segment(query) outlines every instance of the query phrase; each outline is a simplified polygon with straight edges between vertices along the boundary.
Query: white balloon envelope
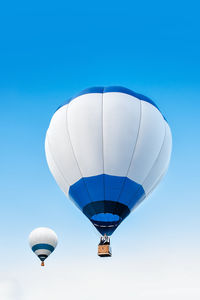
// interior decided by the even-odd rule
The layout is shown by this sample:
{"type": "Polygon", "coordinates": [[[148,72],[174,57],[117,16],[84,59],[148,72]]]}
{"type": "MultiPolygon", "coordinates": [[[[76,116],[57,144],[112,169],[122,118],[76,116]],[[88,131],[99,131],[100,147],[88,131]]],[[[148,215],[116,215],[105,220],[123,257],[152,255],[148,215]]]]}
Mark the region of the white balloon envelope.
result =
{"type": "Polygon", "coordinates": [[[152,100],[123,87],[95,87],[83,91],[58,108],[51,120],[46,136],[45,147],[47,161],[52,174],[60,187],[87,217],[101,234],[111,235],[119,225],[149,194],[157,185],[167,170],[171,156],[172,140],[170,128],[167,122],[158,108],[152,100]]]}
{"type": "Polygon", "coordinates": [[[40,227],[35,229],[30,233],[29,238],[29,243],[32,250],[38,257],[41,261],[41,265],[44,266],[44,262],[47,257],[54,251],[57,245],[57,236],[55,232],[52,229],[44,227],[40,227]]]}

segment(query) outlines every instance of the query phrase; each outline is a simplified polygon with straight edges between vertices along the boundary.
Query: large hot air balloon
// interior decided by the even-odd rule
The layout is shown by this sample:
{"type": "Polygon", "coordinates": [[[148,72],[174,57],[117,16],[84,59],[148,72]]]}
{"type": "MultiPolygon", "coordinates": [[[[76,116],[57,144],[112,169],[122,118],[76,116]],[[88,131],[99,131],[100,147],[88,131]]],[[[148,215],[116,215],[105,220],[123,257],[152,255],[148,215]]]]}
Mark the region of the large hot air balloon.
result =
{"type": "Polygon", "coordinates": [[[57,109],[53,116],[47,131],[45,145],[47,161],[52,174],[60,187],[63,191],[87,217],[101,234],[105,236],[99,244],[109,244],[108,236],[112,234],[123,220],[142,202],[157,185],[165,173],[170,160],[172,141],[169,125],[155,103],[150,99],[129,89],[113,86],[115,87],[96,87],[87,89],[81,92],[75,97],[71,99],[57,109]]]}
{"type": "Polygon", "coordinates": [[[52,229],[44,227],[40,227],[35,229],[30,233],[29,238],[29,243],[32,250],[38,257],[41,261],[41,266],[44,266],[44,262],[47,257],[54,251],[57,245],[57,236],[55,232],[52,229]]]}

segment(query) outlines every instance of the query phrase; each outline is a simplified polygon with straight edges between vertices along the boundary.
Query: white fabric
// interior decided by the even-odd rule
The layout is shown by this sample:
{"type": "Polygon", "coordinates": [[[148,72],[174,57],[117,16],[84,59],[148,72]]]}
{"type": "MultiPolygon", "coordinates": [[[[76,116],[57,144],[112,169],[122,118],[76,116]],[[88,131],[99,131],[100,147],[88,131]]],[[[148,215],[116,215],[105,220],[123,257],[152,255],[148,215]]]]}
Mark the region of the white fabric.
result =
{"type": "MultiPolygon", "coordinates": [[[[79,167],[75,158],[69,134],[67,117],[68,115],[68,105],[65,105],[59,109],[53,116],[46,136],[48,148],[46,148],[46,156],[49,157],[49,150],[54,160],[54,163],[59,171],[64,177],[65,184],[63,184],[61,179],[61,183],[57,177],[56,178],[63,191],[66,185],[71,185],[77,181],[82,177],[80,171],[79,167]]],[[[52,167],[53,170],[56,169],[52,167]]],[[[51,167],[51,162],[50,165],[51,167]]]]}
{"type": "Polygon", "coordinates": [[[141,100],[141,118],[139,132],[135,147],[131,164],[128,174],[128,178],[142,185],[145,179],[152,167],[158,156],[162,146],[165,136],[165,122],[161,114],[154,106],[147,102],[141,100]]]}
{"type": "Polygon", "coordinates": [[[102,94],[95,93],[97,94],[88,94],[80,96],[69,103],[68,107],[69,106],[67,114],[67,122],[68,130],[74,154],[76,158],[82,177],[88,177],[97,175],[103,173],[103,164],[102,141],[102,94]]]}
{"type": "Polygon", "coordinates": [[[61,172],[61,166],[59,170],[58,166],[59,165],[55,163],[55,158],[54,160],[53,155],[51,149],[49,145],[49,141],[48,136],[46,136],[45,143],[45,149],[46,157],[49,168],[55,179],[57,183],[60,187],[63,192],[67,195],[68,193],[69,188],[69,184],[66,179],[66,177],[63,172],[63,169],[61,172]]]}
{"type": "Polygon", "coordinates": [[[51,253],[52,252],[46,249],[39,249],[34,252],[37,256],[41,255],[45,255],[49,256],[51,253]]]}
{"type": "Polygon", "coordinates": [[[52,229],[44,227],[40,227],[35,229],[30,233],[29,238],[29,242],[31,249],[34,245],[41,244],[48,244],[54,247],[54,249],[57,245],[57,236],[55,232],[52,229]]]}
{"type": "Polygon", "coordinates": [[[172,145],[172,141],[171,132],[168,124],[165,121],[165,129],[166,129],[164,142],[163,143],[162,148],[157,158],[157,159],[151,169],[143,184],[143,187],[147,195],[148,194],[149,194],[154,187],[158,184],[166,172],[169,164],[170,160],[172,145]]]}
{"type": "Polygon", "coordinates": [[[109,175],[122,176],[127,176],[127,174],[132,157],[133,152],[137,138],[139,128],[140,120],[140,100],[136,99],[129,95],[120,93],[104,93],[103,96],[103,142],[104,164],[104,169],[105,173],[109,175]]]}
{"type": "Polygon", "coordinates": [[[69,187],[83,177],[95,176],[103,173],[115,176],[126,176],[132,180],[142,185],[147,194],[155,187],[167,169],[170,160],[172,139],[170,129],[159,110],[151,104],[126,94],[115,92],[108,93],[92,93],[82,95],[74,99],[67,105],[65,105],[56,111],[52,119],[47,133],[45,146],[48,165],[59,186],[67,194],[69,187]]]}

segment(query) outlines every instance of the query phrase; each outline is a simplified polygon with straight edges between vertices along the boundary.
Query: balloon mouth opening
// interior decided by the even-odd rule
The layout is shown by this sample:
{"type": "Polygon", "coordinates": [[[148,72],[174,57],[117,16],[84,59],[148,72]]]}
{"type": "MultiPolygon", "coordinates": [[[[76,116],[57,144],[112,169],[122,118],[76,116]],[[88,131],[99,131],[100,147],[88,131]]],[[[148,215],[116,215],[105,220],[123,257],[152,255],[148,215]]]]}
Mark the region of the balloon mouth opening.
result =
{"type": "Polygon", "coordinates": [[[40,254],[42,255],[38,255],[39,259],[41,260],[41,264],[44,263],[45,260],[48,256],[44,254],[40,254]]]}
{"type": "Polygon", "coordinates": [[[112,234],[122,221],[122,219],[120,216],[109,213],[100,213],[95,215],[90,219],[93,224],[99,232],[103,235],[105,234],[110,235],[112,234]]]}
{"type": "Polygon", "coordinates": [[[121,222],[122,218],[119,216],[115,214],[109,213],[100,213],[96,214],[91,217],[91,221],[93,222],[104,223],[112,223],[113,225],[118,223],[121,222]]]}

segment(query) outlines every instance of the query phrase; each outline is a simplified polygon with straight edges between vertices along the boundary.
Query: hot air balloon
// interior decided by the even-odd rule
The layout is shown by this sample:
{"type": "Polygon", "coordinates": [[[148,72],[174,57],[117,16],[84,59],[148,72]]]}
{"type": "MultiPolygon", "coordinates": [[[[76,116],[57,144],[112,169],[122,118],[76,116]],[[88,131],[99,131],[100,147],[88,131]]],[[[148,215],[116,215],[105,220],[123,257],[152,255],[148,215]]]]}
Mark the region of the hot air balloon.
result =
{"type": "Polygon", "coordinates": [[[149,194],[158,184],[168,168],[171,154],[172,140],[171,133],[168,123],[156,105],[151,99],[126,88],[113,86],[115,87],[95,87],[84,90],[58,108],[52,118],[46,135],[45,146],[46,157],[50,170],[59,186],[64,192],[93,224],[102,236],[98,255],[103,256],[110,256],[109,246],[110,242],[108,238],[120,224],[149,194]]]}
{"type": "Polygon", "coordinates": [[[38,257],[41,261],[41,266],[44,266],[44,262],[47,257],[54,251],[57,245],[57,236],[55,232],[52,229],[44,227],[39,227],[41,228],[37,228],[32,231],[29,236],[29,243],[32,250],[38,257]]]}

